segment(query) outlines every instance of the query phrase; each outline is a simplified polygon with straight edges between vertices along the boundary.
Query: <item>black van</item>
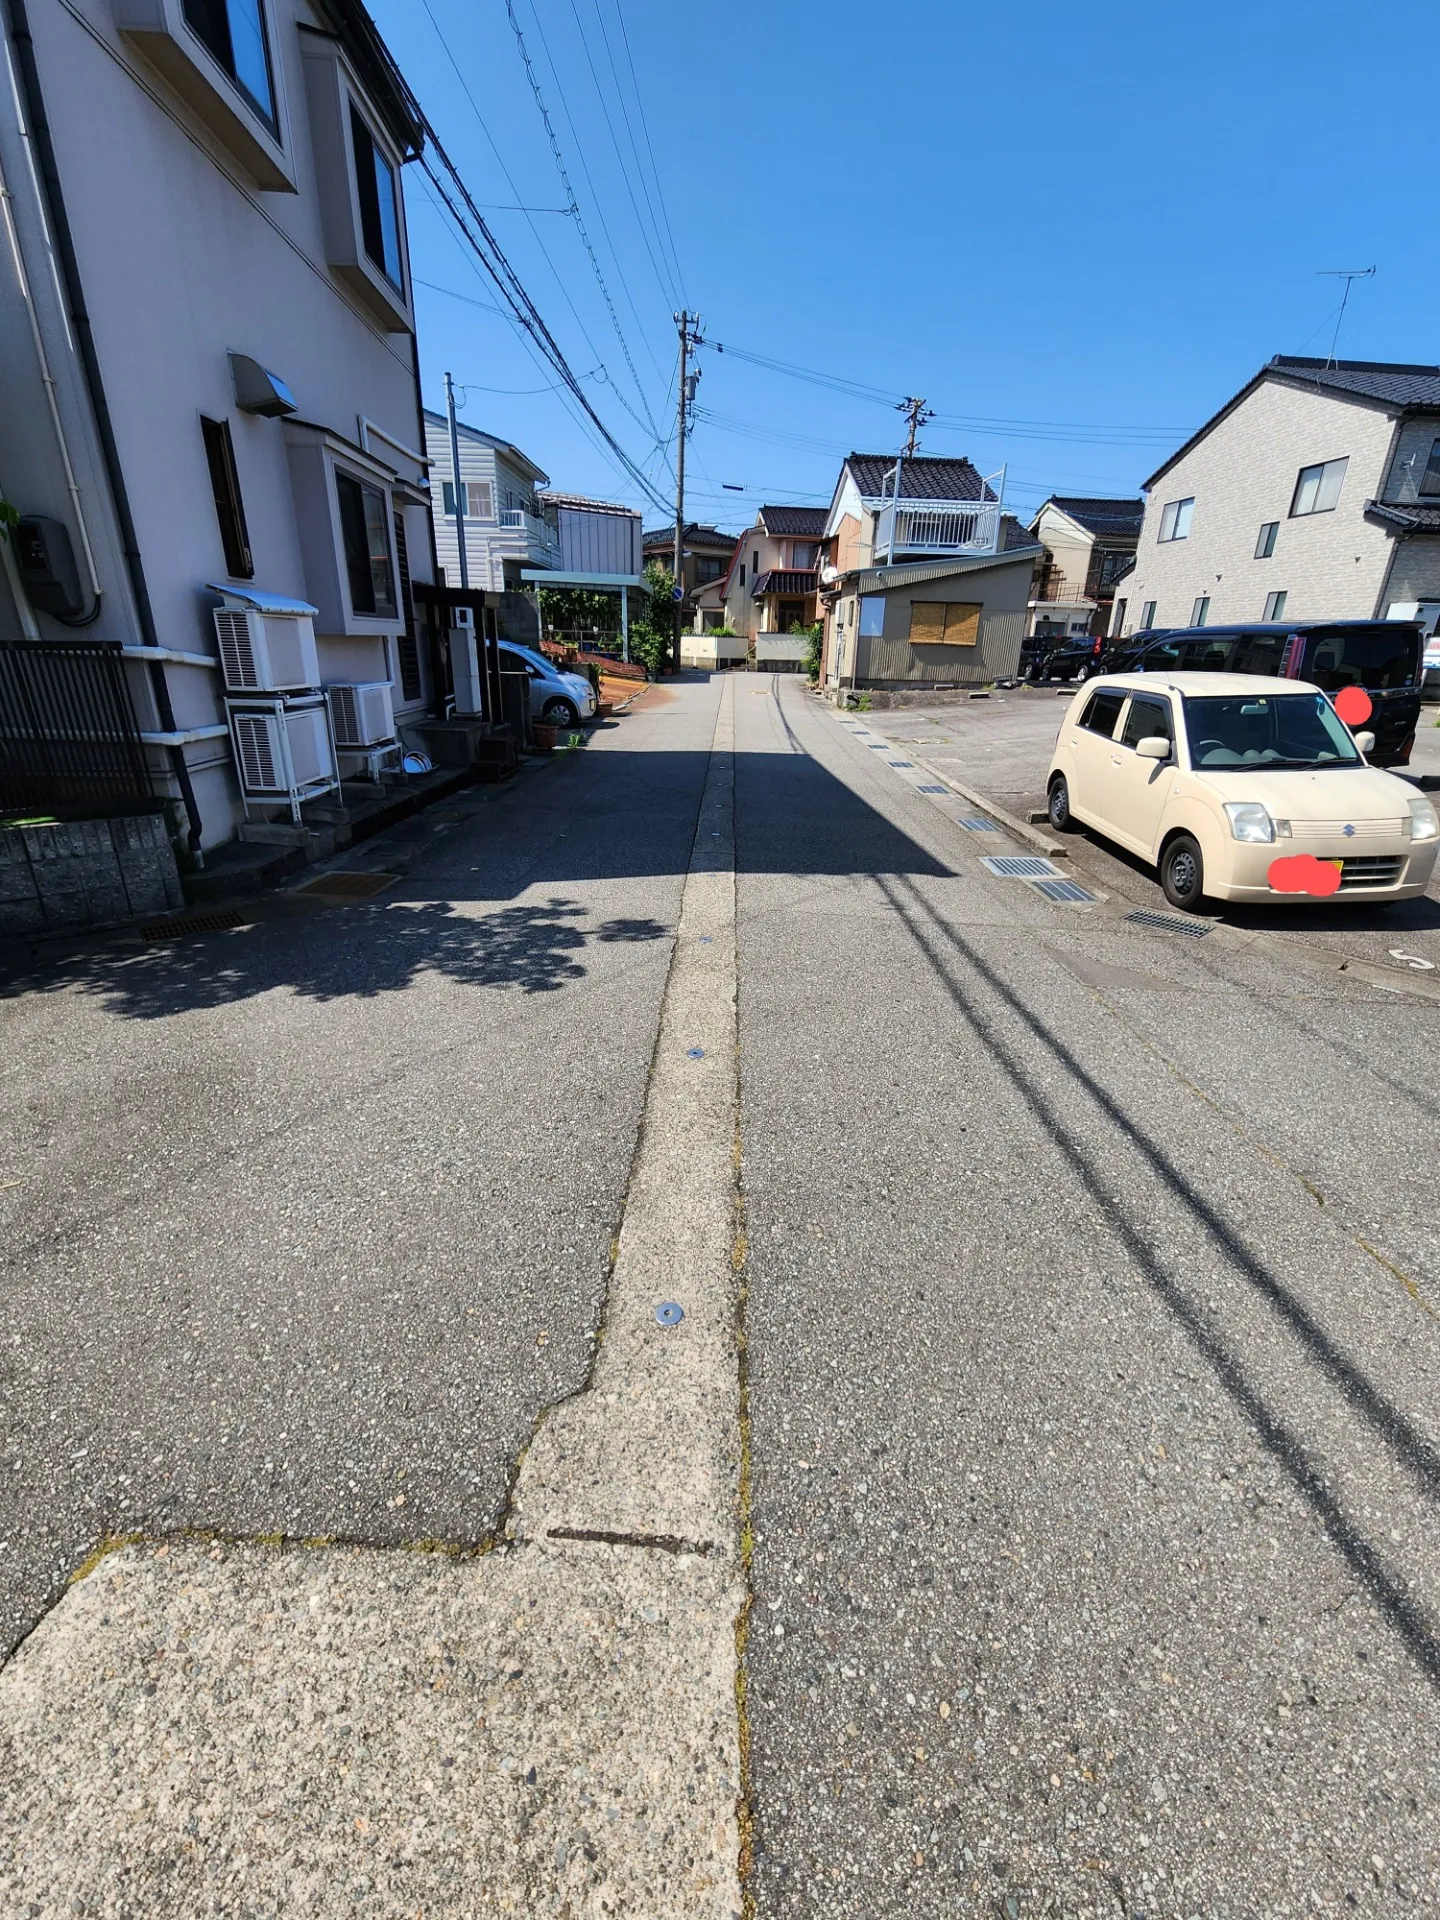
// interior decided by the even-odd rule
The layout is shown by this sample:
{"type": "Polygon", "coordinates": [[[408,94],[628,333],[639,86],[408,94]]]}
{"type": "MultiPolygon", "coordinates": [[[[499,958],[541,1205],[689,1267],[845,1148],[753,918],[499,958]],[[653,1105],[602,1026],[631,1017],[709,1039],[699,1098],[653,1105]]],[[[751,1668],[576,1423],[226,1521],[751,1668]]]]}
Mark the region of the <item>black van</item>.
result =
{"type": "Polygon", "coordinates": [[[1208,671],[1288,677],[1304,680],[1332,695],[1347,686],[1360,685],[1371,695],[1375,711],[1367,726],[1376,737],[1371,763],[1397,767],[1408,763],[1419,717],[1423,676],[1423,641],[1419,624],[1394,621],[1328,621],[1303,624],[1248,624],[1172,630],[1159,638],[1139,634],[1130,641],[1112,642],[1099,664],[1104,672],[1208,671]]]}

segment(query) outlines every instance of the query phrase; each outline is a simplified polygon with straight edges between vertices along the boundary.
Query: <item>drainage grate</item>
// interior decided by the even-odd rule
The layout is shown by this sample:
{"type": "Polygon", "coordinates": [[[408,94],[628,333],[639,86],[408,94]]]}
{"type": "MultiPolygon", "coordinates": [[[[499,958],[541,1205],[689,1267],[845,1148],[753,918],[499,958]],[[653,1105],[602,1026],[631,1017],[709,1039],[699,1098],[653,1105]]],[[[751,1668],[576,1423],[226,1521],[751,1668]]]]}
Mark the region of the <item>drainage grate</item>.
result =
{"type": "Polygon", "coordinates": [[[1060,878],[1060,873],[1050,860],[1037,856],[986,856],[981,863],[992,873],[1004,877],[1016,877],[1026,879],[1060,878]]]}
{"type": "Polygon", "coordinates": [[[1139,910],[1123,916],[1130,922],[1199,938],[1208,936],[1212,929],[1210,925],[1181,917],[1148,910],[1139,910]]]}
{"type": "Polygon", "coordinates": [[[877,751],[889,751],[888,745],[883,742],[869,742],[869,749],[877,751]]]}
{"type": "Polygon", "coordinates": [[[1056,879],[1038,879],[1031,883],[1037,892],[1054,901],[1074,903],[1094,902],[1098,897],[1075,881],[1063,877],[1056,879]]]}
{"type": "Polygon", "coordinates": [[[892,767],[899,768],[913,768],[914,763],[906,760],[893,760],[889,763],[892,767]]]}
{"type": "Polygon", "coordinates": [[[218,912],[194,914],[177,918],[143,923],[137,929],[140,937],[149,942],[161,942],[173,939],[233,929],[246,924],[242,914],[232,910],[223,910],[218,912]]]}
{"type": "Polygon", "coordinates": [[[943,785],[931,783],[918,785],[916,791],[924,793],[935,793],[944,794],[948,792],[948,788],[943,785]]]}
{"type": "Polygon", "coordinates": [[[987,818],[982,816],[973,816],[960,819],[959,824],[968,831],[980,833],[998,833],[1002,830],[998,825],[987,818]]]}
{"type": "Polygon", "coordinates": [[[319,876],[295,891],[302,894],[323,896],[340,900],[359,899],[375,894],[395,883],[399,876],[390,872],[337,871],[319,876]]]}

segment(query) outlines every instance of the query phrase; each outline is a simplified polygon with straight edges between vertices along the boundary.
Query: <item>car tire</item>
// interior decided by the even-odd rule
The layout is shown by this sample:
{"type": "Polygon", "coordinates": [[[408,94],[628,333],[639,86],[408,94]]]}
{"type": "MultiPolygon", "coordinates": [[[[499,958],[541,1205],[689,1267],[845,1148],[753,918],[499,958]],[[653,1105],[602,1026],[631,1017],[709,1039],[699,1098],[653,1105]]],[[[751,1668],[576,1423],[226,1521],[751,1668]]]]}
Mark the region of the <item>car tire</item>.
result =
{"type": "Polygon", "coordinates": [[[1054,830],[1061,833],[1071,833],[1077,830],[1077,824],[1071,812],[1067,778],[1061,773],[1052,780],[1048,794],[1048,822],[1054,830]]]}
{"type": "Polygon", "coordinates": [[[1198,842],[1190,834],[1180,833],[1168,842],[1162,852],[1159,865],[1159,877],[1166,900],[1173,907],[1186,912],[1200,912],[1204,901],[1204,876],[1203,855],[1198,842]]]}
{"type": "Polygon", "coordinates": [[[567,698],[560,697],[549,700],[544,707],[542,715],[543,723],[560,728],[575,729],[581,724],[578,710],[574,703],[567,698]]]}

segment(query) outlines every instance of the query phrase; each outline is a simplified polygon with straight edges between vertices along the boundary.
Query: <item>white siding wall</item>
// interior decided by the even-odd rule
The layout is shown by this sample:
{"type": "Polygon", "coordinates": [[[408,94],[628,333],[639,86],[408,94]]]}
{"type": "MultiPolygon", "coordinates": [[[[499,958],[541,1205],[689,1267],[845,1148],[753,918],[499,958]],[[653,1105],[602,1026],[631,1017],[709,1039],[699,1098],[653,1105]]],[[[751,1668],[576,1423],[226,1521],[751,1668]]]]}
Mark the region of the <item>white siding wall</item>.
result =
{"type": "Polygon", "coordinates": [[[1125,631],[1138,629],[1145,602],[1156,601],[1155,625],[1188,626],[1196,598],[1210,595],[1209,623],[1262,620],[1268,593],[1286,591],[1285,618],[1374,618],[1391,559],[1392,541],[1385,529],[1363,517],[1363,501],[1377,494],[1393,437],[1393,420],[1381,409],[1267,380],[1157,482],[1147,503],[1135,568],[1119,588],[1127,603],[1125,631]],[[1300,467],[1349,456],[1338,506],[1330,512],[1291,519],[1289,511],[1300,467]],[[1157,539],[1164,504],[1189,496],[1195,500],[1190,536],[1161,545],[1157,539]],[[1274,555],[1266,561],[1253,558],[1260,525],[1271,520],[1280,522],[1274,555]]]}

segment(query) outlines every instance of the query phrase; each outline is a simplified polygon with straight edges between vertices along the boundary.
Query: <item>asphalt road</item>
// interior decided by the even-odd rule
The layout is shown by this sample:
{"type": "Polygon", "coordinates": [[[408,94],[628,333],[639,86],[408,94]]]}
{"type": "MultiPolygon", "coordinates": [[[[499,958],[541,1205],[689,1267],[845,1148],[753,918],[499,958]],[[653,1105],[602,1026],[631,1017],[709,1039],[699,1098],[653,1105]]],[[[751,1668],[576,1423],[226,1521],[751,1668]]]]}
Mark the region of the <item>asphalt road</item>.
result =
{"type": "Polygon", "coordinates": [[[648,695],[648,704],[510,792],[429,814],[357,850],[346,866],[405,872],[374,901],[172,945],[110,949],[9,986],[0,1077],[0,1237],[4,1324],[0,1341],[0,1648],[13,1647],[103,1535],[207,1529],[230,1535],[478,1542],[498,1523],[517,1457],[541,1412],[585,1380],[632,1155],[714,723],[716,692],[705,684],[648,695]]]}
{"type": "Polygon", "coordinates": [[[740,707],[737,819],[742,1092],[755,1542],[749,1676],[759,1913],[766,1916],[1123,1915],[1149,1920],[1432,1911],[1440,1899],[1440,1533],[1440,1253],[1433,1190],[1435,1004],[1290,972],[1265,948],[1145,931],[1105,907],[1056,905],[978,864],[1004,844],[958,826],[965,809],[873,741],[893,713],[845,724],[791,682],[759,683],[740,707]]]}

